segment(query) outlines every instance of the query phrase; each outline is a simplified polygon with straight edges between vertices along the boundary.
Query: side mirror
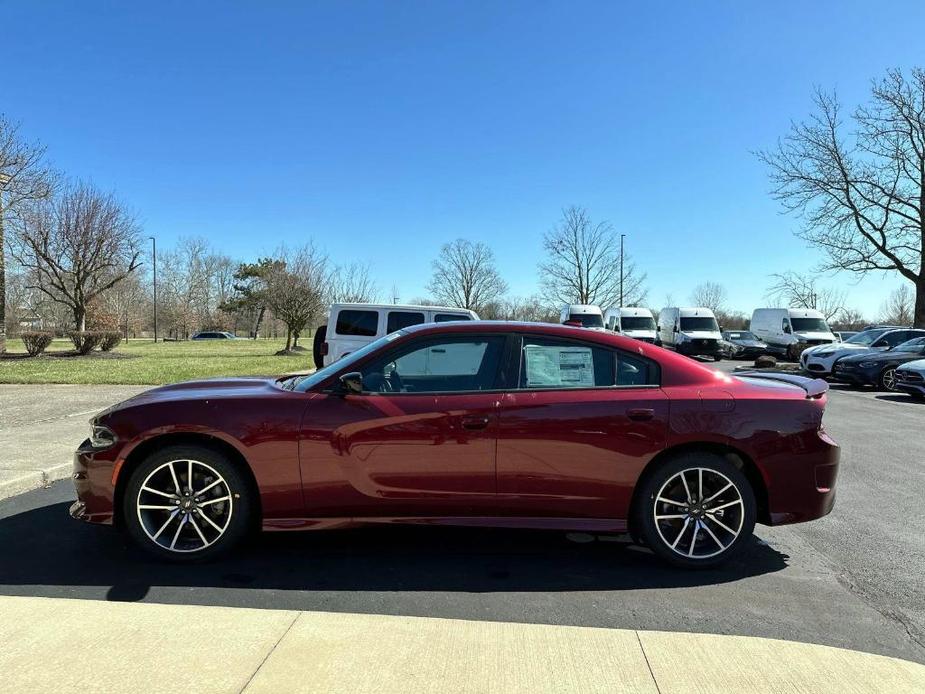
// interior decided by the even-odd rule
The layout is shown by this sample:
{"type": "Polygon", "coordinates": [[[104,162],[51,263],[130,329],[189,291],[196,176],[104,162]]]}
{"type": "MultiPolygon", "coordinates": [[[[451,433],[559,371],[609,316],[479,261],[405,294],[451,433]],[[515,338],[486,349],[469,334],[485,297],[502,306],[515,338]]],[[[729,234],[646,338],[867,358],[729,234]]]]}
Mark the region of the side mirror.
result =
{"type": "Polygon", "coordinates": [[[359,372],[349,372],[340,376],[339,380],[342,386],[344,394],[361,394],[363,390],[362,374],[359,372]]]}
{"type": "Polygon", "coordinates": [[[783,329],[784,333],[787,334],[792,334],[792,330],[790,326],[789,325],[785,325],[783,329]]]}

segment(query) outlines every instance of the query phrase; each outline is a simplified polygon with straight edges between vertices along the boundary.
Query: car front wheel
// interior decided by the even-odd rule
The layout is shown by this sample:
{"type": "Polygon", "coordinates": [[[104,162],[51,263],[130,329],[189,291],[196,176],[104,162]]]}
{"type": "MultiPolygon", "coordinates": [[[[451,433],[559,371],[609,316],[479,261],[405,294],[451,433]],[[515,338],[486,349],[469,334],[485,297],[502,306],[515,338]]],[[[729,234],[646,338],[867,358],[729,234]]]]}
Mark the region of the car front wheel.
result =
{"type": "Polygon", "coordinates": [[[670,460],[661,465],[644,481],[634,521],[645,543],[656,555],[674,565],[686,568],[704,568],[720,564],[735,555],[747,542],[753,531],[756,517],[756,505],[754,493],[748,481],[739,469],[721,457],[707,453],[691,453],[670,460]]]}
{"type": "Polygon", "coordinates": [[[896,391],[895,367],[889,367],[884,369],[879,378],[879,385],[882,390],[893,392],[896,391]]]}
{"type": "Polygon", "coordinates": [[[158,557],[180,562],[214,558],[228,551],[241,540],[248,530],[254,506],[251,492],[241,472],[224,456],[208,447],[190,446],[169,446],[149,456],[132,472],[123,499],[123,516],[128,533],[139,546],[158,557]]]}

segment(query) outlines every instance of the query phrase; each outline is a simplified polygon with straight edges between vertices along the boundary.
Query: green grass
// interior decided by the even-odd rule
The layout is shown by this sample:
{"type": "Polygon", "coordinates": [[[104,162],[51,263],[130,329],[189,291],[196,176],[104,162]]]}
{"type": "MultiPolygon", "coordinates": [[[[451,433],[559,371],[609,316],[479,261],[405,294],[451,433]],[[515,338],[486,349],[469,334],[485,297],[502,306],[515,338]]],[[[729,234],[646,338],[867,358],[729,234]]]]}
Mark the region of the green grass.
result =
{"type": "MultiPolygon", "coordinates": [[[[314,369],[310,351],[302,352],[297,356],[274,356],[275,352],[283,348],[284,340],[240,339],[231,341],[167,342],[154,343],[149,340],[132,340],[121,344],[109,355],[96,351],[87,356],[55,356],[55,352],[63,352],[73,348],[69,340],[54,340],[44,355],[31,358],[0,358],[0,383],[57,384],[123,384],[156,385],[194,379],[225,376],[277,375],[314,369]]],[[[26,352],[20,340],[8,340],[7,353],[17,357],[26,352]]]]}

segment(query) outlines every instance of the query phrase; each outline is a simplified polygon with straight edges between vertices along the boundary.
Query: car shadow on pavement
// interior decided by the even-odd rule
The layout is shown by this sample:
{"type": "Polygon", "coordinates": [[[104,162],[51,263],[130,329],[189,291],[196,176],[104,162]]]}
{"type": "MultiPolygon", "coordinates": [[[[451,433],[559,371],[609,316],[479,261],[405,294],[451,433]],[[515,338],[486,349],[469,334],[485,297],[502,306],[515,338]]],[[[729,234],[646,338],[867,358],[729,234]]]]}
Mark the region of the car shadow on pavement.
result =
{"type": "MultiPolygon", "coordinates": [[[[71,520],[67,514],[68,503],[56,503],[0,518],[0,594],[52,595],[66,597],[101,597],[100,588],[107,589],[107,600],[142,601],[152,587],[220,588],[289,591],[456,591],[468,592],[567,591],[601,591],[684,587],[725,583],[785,569],[789,557],[754,538],[739,556],[718,569],[687,571],[669,567],[645,550],[607,536],[569,535],[563,532],[395,526],[295,533],[265,533],[255,537],[229,557],[209,563],[173,565],[149,557],[112,528],[90,526],[71,520]]],[[[211,604],[204,590],[202,599],[192,601],[211,604]]]]}
{"type": "Polygon", "coordinates": [[[906,404],[921,405],[925,405],[925,399],[918,399],[903,393],[886,393],[875,396],[876,399],[880,400],[903,403],[906,404]]]}

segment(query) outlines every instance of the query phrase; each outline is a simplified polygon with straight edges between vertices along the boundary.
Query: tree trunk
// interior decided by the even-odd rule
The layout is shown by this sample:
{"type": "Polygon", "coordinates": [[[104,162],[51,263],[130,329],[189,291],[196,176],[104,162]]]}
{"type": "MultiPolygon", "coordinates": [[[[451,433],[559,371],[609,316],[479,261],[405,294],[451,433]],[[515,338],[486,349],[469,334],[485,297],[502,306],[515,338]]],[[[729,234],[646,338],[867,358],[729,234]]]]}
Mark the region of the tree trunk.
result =
{"type": "Polygon", "coordinates": [[[291,330],[290,330],[287,325],[286,343],[285,348],[286,352],[290,350],[291,340],[291,330]]]}
{"type": "Polygon", "coordinates": [[[925,328],[925,274],[919,276],[915,284],[916,290],[915,305],[913,319],[913,326],[916,328],[925,328]]]}
{"type": "Polygon", "coordinates": [[[86,310],[82,307],[75,307],[73,310],[74,317],[74,321],[76,330],[82,332],[86,330],[86,310]]]}
{"type": "Polygon", "coordinates": [[[259,334],[260,326],[264,315],[265,309],[264,305],[258,308],[252,333],[252,339],[256,340],[259,334]]]}

